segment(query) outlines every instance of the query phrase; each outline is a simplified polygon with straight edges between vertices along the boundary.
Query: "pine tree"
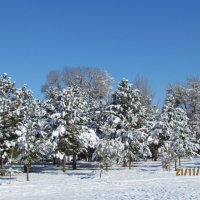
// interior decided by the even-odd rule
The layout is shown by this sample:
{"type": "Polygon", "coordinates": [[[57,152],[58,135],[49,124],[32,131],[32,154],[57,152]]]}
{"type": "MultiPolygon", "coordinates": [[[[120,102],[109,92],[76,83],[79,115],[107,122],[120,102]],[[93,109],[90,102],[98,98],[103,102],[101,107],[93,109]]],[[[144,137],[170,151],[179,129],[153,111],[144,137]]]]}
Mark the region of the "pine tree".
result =
{"type": "Polygon", "coordinates": [[[162,130],[165,137],[164,144],[161,148],[160,150],[164,160],[166,155],[168,160],[171,159],[169,160],[175,159],[175,167],[176,169],[176,165],[177,157],[179,160],[179,166],[181,165],[180,161],[181,157],[187,157],[196,155],[195,151],[195,147],[194,143],[195,139],[194,134],[192,133],[190,125],[189,120],[186,113],[182,108],[176,107],[174,95],[168,95],[165,102],[161,116],[161,118],[163,125],[162,130]],[[170,151],[170,156],[169,154],[170,151]]]}
{"type": "Polygon", "coordinates": [[[148,140],[147,142],[149,128],[146,119],[146,111],[147,111],[146,107],[142,105],[141,100],[141,95],[139,90],[133,90],[131,84],[126,80],[122,80],[117,89],[114,93],[111,104],[107,107],[104,113],[104,124],[101,129],[105,136],[108,140],[108,145],[110,140],[114,140],[117,142],[121,142],[123,147],[123,151],[117,151],[121,153],[116,160],[120,159],[124,163],[124,167],[126,164],[128,160],[131,167],[131,163],[135,158],[135,161],[139,157],[143,157],[150,154],[150,151],[148,145],[148,140]]]}
{"type": "Polygon", "coordinates": [[[16,90],[14,82],[13,83],[11,79],[7,74],[3,74],[0,78],[0,155],[1,171],[1,175],[5,175],[4,165],[10,160],[8,159],[12,157],[13,148],[14,149],[16,145],[16,141],[18,136],[15,134],[15,130],[20,119],[19,120],[18,110],[18,106],[14,97],[16,93],[16,90]]]}
{"type": "MultiPolygon", "coordinates": [[[[168,141],[170,136],[169,137],[169,133],[167,130],[166,125],[167,124],[162,121],[162,114],[160,110],[159,109],[155,109],[152,114],[150,121],[151,122],[150,129],[151,131],[148,139],[149,143],[149,146],[152,153],[152,159],[155,161],[157,161],[158,156],[159,152],[159,149],[163,146],[165,141],[168,141]]],[[[148,114],[149,116],[149,113],[148,114]]]]}
{"type": "Polygon", "coordinates": [[[45,149],[45,137],[46,133],[43,131],[43,124],[41,120],[44,113],[42,113],[41,109],[41,105],[40,101],[35,99],[33,96],[31,91],[25,86],[18,90],[18,99],[20,111],[20,114],[22,119],[18,126],[18,130],[14,132],[19,136],[18,140],[19,158],[24,164],[24,168],[27,173],[27,181],[29,181],[29,169],[33,163],[42,159],[42,158],[46,152],[45,149]]]}
{"type": "Polygon", "coordinates": [[[174,96],[175,100],[176,106],[181,108],[184,109],[187,114],[188,119],[189,117],[189,121],[191,128],[191,130],[195,137],[195,143],[196,149],[195,151],[199,153],[200,151],[200,78],[198,77],[190,77],[187,81],[187,83],[183,85],[178,84],[173,87],[168,88],[168,93],[174,96]]]}
{"type": "MultiPolygon", "coordinates": [[[[89,121],[88,115],[90,107],[91,106],[87,103],[90,102],[88,95],[84,92],[82,92],[80,88],[76,87],[69,87],[65,89],[59,90],[55,88],[51,88],[48,92],[49,96],[49,101],[51,108],[51,113],[50,117],[52,125],[53,125],[54,129],[52,133],[57,143],[56,150],[58,155],[64,157],[62,158],[66,163],[66,155],[73,155],[73,169],[76,169],[76,159],[78,154],[86,150],[87,147],[92,147],[91,143],[95,141],[95,138],[92,142],[90,139],[95,137],[94,132],[89,129],[87,125],[89,121]],[[89,138],[88,134],[93,137],[89,138]],[[87,141],[87,144],[83,143],[87,141]]],[[[63,166],[63,171],[65,171],[65,163],[63,166]]]]}

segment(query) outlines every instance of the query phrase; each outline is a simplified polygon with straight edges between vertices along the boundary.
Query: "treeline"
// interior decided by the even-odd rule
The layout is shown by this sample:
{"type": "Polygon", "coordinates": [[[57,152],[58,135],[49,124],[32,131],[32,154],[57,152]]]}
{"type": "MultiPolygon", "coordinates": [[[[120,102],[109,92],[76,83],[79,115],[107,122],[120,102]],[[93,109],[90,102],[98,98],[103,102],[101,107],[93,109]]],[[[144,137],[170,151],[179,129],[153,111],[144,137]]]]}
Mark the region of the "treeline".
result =
{"type": "MultiPolygon", "coordinates": [[[[64,68],[62,72],[54,71],[50,72],[47,77],[47,82],[42,86],[42,90],[45,94],[45,98],[42,100],[35,99],[28,87],[24,86],[20,88],[16,88],[14,83],[8,75],[4,74],[0,76],[0,155],[1,169],[4,169],[6,163],[11,163],[13,160],[23,162],[27,170],[36,162],[45,159],[52,159],[60,158],[63,162],[63,171],[66,172],[66,156],[72,156],[73,160],[73,169],[76,169],[76,161],[78,156],[90,160],[96,160],[100,162],[102,166],[108,167],[115,163],[131,167],[131,162],[135,160],[144,159],[151,157],[156,160],[159,154],[162,160],[163,166],[169,165],[172,161],[179,164],[182,157],[192,157],[198,154],[200,146],[200,80],[195,78],[189,79],[186,85],[180,85],[170,86],[166,92],[166,97],[164,105],[162,109],[152,105],[152,100],[153,94],[147,80],[140,78],[136,79],[132,84],[127,80],[122,80],[116,90],[112,93],[112,88],[114,81],[112,77],[104,70],[93,68],[64,68]]],[[[1,170],[1,174],[4,175],[6,171],[1,170]]]]}

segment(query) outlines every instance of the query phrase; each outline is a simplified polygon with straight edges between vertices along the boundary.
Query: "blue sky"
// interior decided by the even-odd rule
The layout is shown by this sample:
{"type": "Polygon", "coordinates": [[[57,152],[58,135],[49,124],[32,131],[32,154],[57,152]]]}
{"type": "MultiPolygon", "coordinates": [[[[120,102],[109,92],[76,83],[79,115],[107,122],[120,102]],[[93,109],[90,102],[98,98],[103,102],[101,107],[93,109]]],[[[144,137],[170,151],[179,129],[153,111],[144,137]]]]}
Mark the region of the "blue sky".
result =
{"type": "Polygon", "coordinates": [[[16,82],[17,86],[21,86],[24,82],[31,88],[36,97],[41,97],[40,88],[45,81],[46,74],[53,69],[61,69],[65,66],[87,66],[100,67],[107,70],[110,75],[114,77],[117,84],[122,78],[126,78],[132,81],[137,74],[145,76],[150,82],[153,89],[156,93],[156,100],[162,102],[165,96],[165,88],[169,83],[184,82],[188,76],[195,76],[200,74],[200,1],[196,0],[191,1],[179,0],[129,0],[53,0],[0,0],[0,73],[7,72],[16,82]]]}

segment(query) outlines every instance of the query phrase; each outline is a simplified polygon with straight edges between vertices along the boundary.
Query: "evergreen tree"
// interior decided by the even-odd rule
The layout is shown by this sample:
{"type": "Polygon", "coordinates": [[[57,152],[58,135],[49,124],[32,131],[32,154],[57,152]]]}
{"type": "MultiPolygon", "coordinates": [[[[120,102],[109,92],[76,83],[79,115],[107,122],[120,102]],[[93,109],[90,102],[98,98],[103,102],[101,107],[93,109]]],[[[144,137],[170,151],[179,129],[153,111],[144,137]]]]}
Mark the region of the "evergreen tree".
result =
{"type": "Polygon", "coordinates": [[[59,155],[63,157],[64,164],[63,172],[65,169],[66,155],[73,155],[73,169],[76,169],[76,159],[78,154],[86,150],[86,147],[92,147],[96,137],[95,133],[89,129],[88,125],[89,119],[88,112],[89,114],[90,104],[87,102],[90,102],[88,95],[84,92],[82,92],[80,88],[76,87],[69,87],[65,89],[59,90],[55,88],[51,88],[48,92],[50,100],[49,103],[51,103],[51,113],[50,118],[54,129],[52,133],[57,143],[57,146],[55,150],[57,150],[57,156],[59,155]],[[87,144],[83,143],[87,141],[87,144]],[[89,138],[88,134],[91,136],[89,138]],[[93,140],[90,139],[93,138],[93,140]]]}
{"type": "Polygon", "coordinates": [[[117,89],[114,93],[111,104],[107,107],[104,113],[104,124],[101,129],[104,133],[105,137],[118,142],[120,141],[123,145],[120,145],[119,149],[123,146],[123,150],[117,152],[121,152],[121,155],[118,155],[118,159],[122,160],[124,163],[124,167],[126,164],[128,160],[131,167],[131,162],[139,157],[144,157],[151,154],[148,145],[148,141],[147,141],[149,129],[146,119],[146,114],[147,108],[141,104],[141,95],[139,90],[133,90],[131,84],[126,80],[122,80],[117,89]]]}
{"type": "Polygon", "coordinates": [[[44,114],[41,110],[41,105],[40,101],[36,100],[33,96],[30,90],[26,87],[22,87],[22,88],[18,90],[18,97],[20,110],[20,114],[22,119],[18,126],[18,130],[14,132],[19,136],[18,140],[19,158],[24,164],[25,168],[25,172],[27,172],[27,182],[29,179],[29,169],[34,162],[41,160],[46,153],[45,149],[46,149],[47,144],[45,140],[46,133],[43,131],[43,124],[41,120],[44,114]]]}
{"type": "Polygon", "coordinates": [[[166,99],[161,116],[162,124],[163,122],[162,131],[163,135],[165,138],[163,142],[164,144],[160,149],[161,154],[164,160],[166,155],[168,161],[171,156],[171,160],[175,158],[175,169],[176,167],[176,161],[178,157],[179,159],[179,167],[180,165],[180,158],[183,157],[187,157],[196,155],[195,151],[196,149],[194,142],[195,140],[194,134],[191,131],[189,120],[185,111],[181,108],[176,107],[174,95],[169,95],[166,99]],[[170,151],[170,156],[169,154],[170,151]]]}
{"type": "Polygon", "coordinates": [[[188,119],[189,117],[189,122],[191,127],[191,131],[193,132],[196,139],[195,138],[196,148],[197,148],[196,152],[199,152],[200,150],[199,146],[200,142],[200,78],[198,77],[190,77],[185,85],[178,84],[173,87],[172,86],[168,88],[168,93],[174,96],[175,100],[176,107],[180,107],[180,108],[184,109],[187,114],[188,119]]]}
{"type": "Polygon", "coordinates": [[[3,74],[0,78],[0,153],[1,175],[5,175],[4,165],[10,160],[8,159],[12,157],[13,149],[14,149],[16,145],[16,141],[18,137],[15,133],[16,128],[19,121],[20,120],[18,106],[16,103],[15,94],[16,94],[16,90],[14,82],[13,83],[11,79],[7,74],[3,74]]]}

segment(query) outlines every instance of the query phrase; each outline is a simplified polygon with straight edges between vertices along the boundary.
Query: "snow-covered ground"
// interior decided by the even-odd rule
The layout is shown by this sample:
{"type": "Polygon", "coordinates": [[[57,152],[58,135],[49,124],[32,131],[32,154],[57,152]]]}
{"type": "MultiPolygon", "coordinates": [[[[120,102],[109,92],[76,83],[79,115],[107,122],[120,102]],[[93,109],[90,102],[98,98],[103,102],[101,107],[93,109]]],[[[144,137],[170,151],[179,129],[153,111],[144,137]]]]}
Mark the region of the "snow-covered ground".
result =
{"type": "MultiPolygon", "coordinates": [[[[0,199],[3,200],[13,199],[18,200],[94,200],[127,200],[131,199],[142,200],[148,199],[149,200],[173,200],[190,200],[200,199],[200,176],[176,176],[175,171],[163,171],[159,162],[149,161],[145,162],[142,162],[130,170],[126,168],[114,167],[108,172],[103,172],[101,179],[99,177],[99,170],[93,170],[94,166],[90,165],[91,169],[82,169],[74,171],[70,170],[64,175],[59,168],[50,166],[43,167],[46,169],[36,173],[30,173],[30,182],[26,182],[26,175],[22,174],[14,176],[10,183],[9,177],[0,178],[0,199]]],[[[198,158],[193,161],[187,160],[183,161],[183,167],[199,167],[200,161],[198,158]]]]}

